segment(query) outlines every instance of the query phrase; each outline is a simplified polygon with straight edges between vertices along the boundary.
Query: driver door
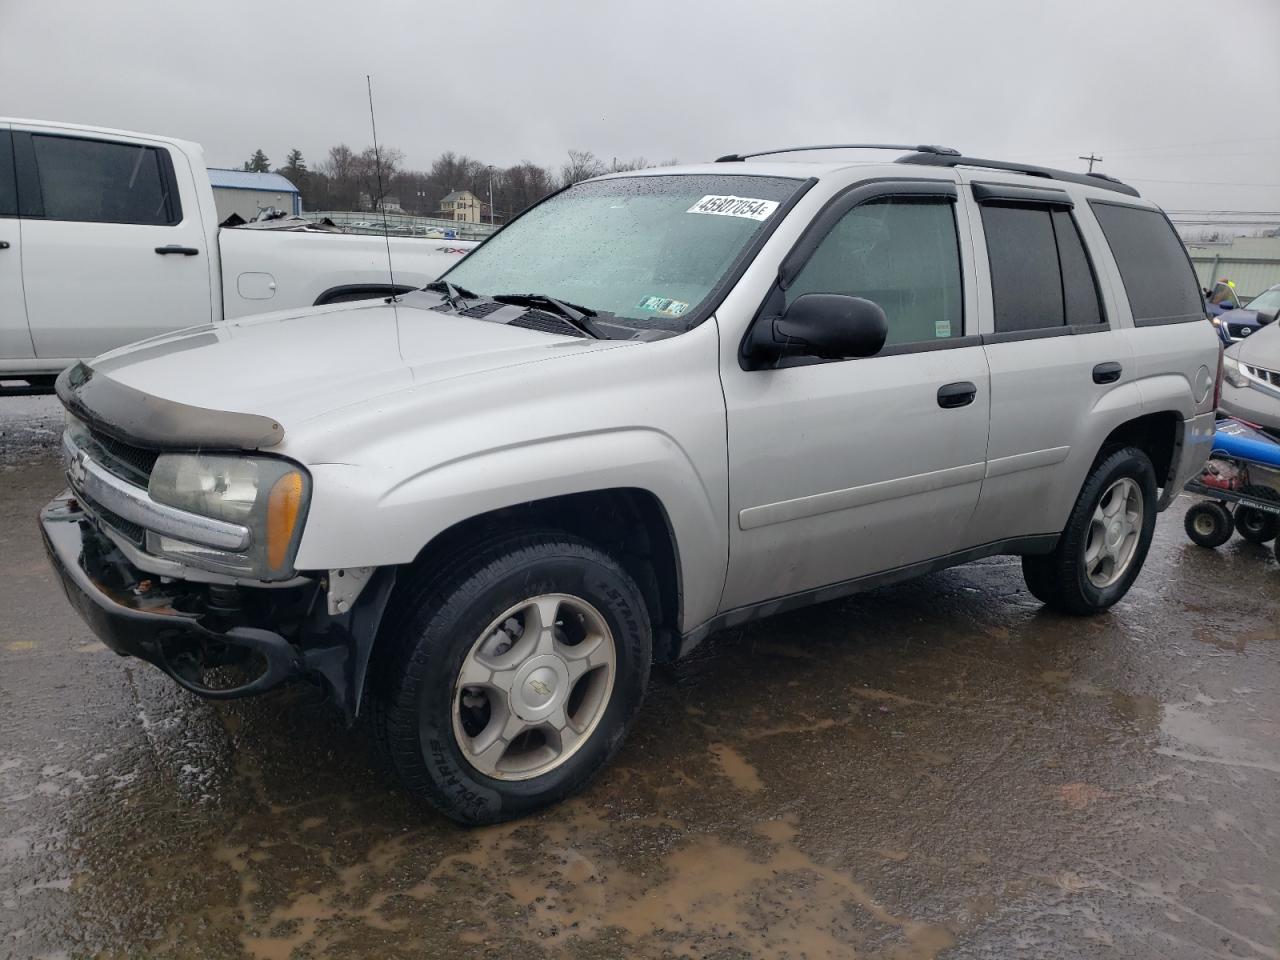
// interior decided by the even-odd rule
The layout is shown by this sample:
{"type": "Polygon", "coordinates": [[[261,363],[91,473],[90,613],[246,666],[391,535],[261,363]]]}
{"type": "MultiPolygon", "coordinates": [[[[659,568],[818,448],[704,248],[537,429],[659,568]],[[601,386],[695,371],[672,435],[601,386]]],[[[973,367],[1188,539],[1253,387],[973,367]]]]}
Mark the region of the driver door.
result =
{"type": "Polygon", "coordinates": [[[722,376],[727,405],[730,478],[730,561],[721,611],[817,591],[883,572],[900,571],[971,545],[961,541],[978,499],[984,474],[989,413],[989,373],[977,330],[972,263],[961,256],[960,235],[969,235],[952,181],[888,181],[855,186],[828,204],[788,256],[757,323],[805,293],[839,293],[873,300],[884,309],[890,326],[885,348],[874,357],[823,362],[797,357],[771,369],[743,369],[735,348],[723,350],[722,376]]]}

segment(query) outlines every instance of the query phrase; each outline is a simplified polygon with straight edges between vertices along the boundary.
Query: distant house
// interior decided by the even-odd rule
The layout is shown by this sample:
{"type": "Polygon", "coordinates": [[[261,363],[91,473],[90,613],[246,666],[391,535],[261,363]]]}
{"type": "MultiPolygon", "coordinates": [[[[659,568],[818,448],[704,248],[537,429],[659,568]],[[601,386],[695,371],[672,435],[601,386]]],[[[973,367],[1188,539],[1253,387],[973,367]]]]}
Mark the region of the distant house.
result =
{"type": "Polygon", "coordinates": [[[474,223],[481,223],[482,204],[479,198],[468,190],[450,192],[440,201],[439,213],[441,217],[459,222],[474,223]]]}
{"type": "Polygon", "coordinates": [[[209,168],[208,173],[212,184],[216,208],[220,222],[234,213],[249,221],[254,220],[263,210],[274,209],[286,214],[299,215],[302,211],[299,189],[283,176],[278,174],[219,168],[209,168]]]}

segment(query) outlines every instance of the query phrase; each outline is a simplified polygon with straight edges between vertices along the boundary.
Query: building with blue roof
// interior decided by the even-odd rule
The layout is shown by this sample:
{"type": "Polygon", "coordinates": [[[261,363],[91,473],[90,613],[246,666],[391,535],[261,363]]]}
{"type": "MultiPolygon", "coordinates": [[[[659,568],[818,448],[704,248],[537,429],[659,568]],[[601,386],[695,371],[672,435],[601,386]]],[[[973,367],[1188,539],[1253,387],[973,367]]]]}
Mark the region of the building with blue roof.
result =
{"type": "Polygon", "coordinates": [[[224,221],[234,213],[248,221],[256,219],[263,210],[274,209],[287,214],[300,215],[302,211],[300,192],[288,179],[279,174],[210,167],[208,172],[212,185],[219,222],[224,221]]]}

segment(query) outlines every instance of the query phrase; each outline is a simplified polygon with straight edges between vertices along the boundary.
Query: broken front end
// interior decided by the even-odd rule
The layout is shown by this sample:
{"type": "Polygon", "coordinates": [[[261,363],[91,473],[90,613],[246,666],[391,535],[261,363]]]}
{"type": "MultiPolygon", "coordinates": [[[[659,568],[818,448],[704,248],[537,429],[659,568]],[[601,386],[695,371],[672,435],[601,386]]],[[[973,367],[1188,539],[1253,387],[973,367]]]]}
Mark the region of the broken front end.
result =
{"type": "Polygon", "coordinates": [[[370,649],[394,582],[395,568],[301,571],[292,568],[309,502],[309,474],[300,464],[256,449],[281,440],[283,429],[265,418],[193,408],[143,395],[80,364],[58,378],[58,393],[69,413],[63,442],[69,488],[41,510],[40,521],[47,551],[73,606],[108,648],[153,663],[189,691],[208,698],[227,699],[258,694],[295,678],[325,687],[350,722],[358,711],[370,649]]]}

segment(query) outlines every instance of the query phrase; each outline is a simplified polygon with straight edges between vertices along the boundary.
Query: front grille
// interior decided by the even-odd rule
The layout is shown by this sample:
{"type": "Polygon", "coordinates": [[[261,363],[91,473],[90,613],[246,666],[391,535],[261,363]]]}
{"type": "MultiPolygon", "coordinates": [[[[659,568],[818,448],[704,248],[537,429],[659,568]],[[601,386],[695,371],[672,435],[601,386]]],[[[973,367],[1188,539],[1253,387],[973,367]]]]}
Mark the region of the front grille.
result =
{"type": "Polygon", "coordinates": [[[1251,324],[1232,323],[1228,323],[1228,331],[1231,337],[1236,339],[1245,338],[1256,332],[1257,328],[1251,324]]]}
{"type": "Polygon", "coordinates": [[[122,517],[87,497],[81,491],[76,491],[76,497],[84,508],[104,524],[119,533],[138,547],[144,546],[145,534],[144,528],[137,524],[122,517]]]}
{"type": "Polygon", "coordinates": [[[102,457],[95,457],[109,471],[122,479],[145,486],[159,456],[158,451],[137,447],[121,441],[97,430],[91,429],[90,436],[102,457]]]}
{"type": "Polygon", "coordinates": [[[568,321],[553,314],[535,310],[531,310],[508,322],[509,326],[525,328],[559,335],[583,338],[588,336],[577,327],[568,321]]]}
{"type": "Polygon", "coordinates": [[[1280,388],[1280,372],[1270,370],[1246,365],[1245,369],[1253,378],[1257,380],[1275,387],[1280,388]]]}

